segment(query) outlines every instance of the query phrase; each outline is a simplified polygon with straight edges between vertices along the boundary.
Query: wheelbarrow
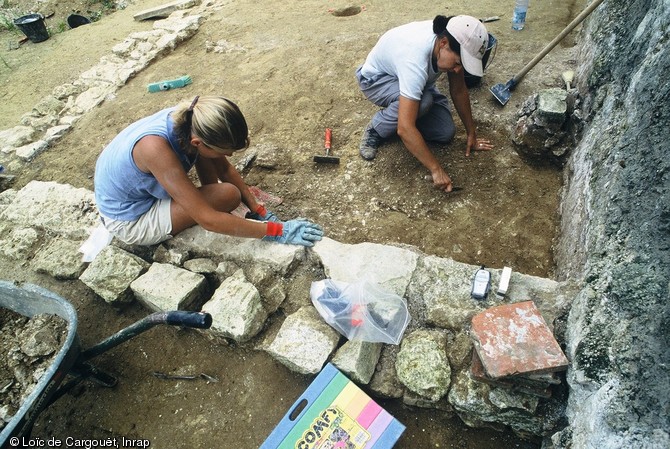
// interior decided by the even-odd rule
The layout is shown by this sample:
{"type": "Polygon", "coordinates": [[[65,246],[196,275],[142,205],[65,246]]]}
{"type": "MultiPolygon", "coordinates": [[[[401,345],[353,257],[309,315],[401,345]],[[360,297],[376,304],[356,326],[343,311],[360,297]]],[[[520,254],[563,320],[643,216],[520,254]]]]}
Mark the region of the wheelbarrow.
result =
{"type": "Polygon", "coordinates": [[[26,284],[20,287],[10,282],[0,281],[0,306],[27,317],[43,314],[57,315],[67,321],[67,334],[64,342],[50,365],[28,397],[24,400],[19,409],[0,433],[0,449],[9,448],[9,440],[15,437],[28,437],[39,414],[47,407],[81,381],[88,378],[105,387],[113,387],[117,382],[117,378],[97,368],[88,361],[92,358],[105,352],[157,325],[162,324],[204,329],[210,328],[212,321],[211,314],[200,312],[176,311],[158,312],[151,314],[107,338],[89,349],[82,350],[77,332],[77,319],[76,310],[68,301],[48,290],[32,284],[26,284]],[[63,383],[68,374],[72,378],[63,383]]]}

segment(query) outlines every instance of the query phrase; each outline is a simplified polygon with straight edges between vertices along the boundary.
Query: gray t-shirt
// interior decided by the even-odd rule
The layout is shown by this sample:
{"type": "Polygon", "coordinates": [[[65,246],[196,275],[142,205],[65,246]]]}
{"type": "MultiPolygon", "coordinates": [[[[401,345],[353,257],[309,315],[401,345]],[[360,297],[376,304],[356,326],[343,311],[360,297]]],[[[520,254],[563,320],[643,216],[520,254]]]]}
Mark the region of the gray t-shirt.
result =
{"type": "Polygon", "coordinates": [[[431,61],[436,37],[432,29],[432,20],[406,24],[392,29],[384,33],[367,57],[360,74],[365,78],[374,82],[375,78],[384,75],[392,75],[398,79],[400,96],[419,101],[425,88],[435,83],[441,73],[434,70],[431,61]]]}

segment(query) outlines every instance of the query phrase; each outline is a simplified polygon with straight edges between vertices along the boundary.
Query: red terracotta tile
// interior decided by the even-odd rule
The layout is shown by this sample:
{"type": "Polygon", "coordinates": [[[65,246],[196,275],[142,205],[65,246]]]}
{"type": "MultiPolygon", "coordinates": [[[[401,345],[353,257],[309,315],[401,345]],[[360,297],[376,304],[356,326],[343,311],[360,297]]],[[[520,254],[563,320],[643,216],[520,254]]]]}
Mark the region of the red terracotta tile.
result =
{"type": "Polygon", "coordinates": [[[564,370],[568,367],[568,361],[536,306],[532,301],[501,305],[486,310],[473,317],[471,333],[477,353],[488,376],[494,379],[514,375],[552,372],[564,370]]]}

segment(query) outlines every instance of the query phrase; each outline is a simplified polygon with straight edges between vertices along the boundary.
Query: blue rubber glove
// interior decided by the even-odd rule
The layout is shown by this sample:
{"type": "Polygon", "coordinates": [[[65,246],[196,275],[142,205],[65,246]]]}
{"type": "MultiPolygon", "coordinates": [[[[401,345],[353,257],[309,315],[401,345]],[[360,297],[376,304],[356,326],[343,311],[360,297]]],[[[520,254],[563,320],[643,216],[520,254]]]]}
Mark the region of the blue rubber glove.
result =
{"type": "Polygon", "coordinates": [[[275,214],[268,210],[263,205],[259,205],[256,211],[249,211],[245,216],[245,218],[253,219],[254,220],[268,222],[266,221],[280,222],[280,220],[275,214]]]}
{"type": "Polygon", "coordinates": [[[297,219],[284,222],[280,222],[269,228],[277,229],[277,226],[282,226],[281,235],[266,235],[261,240],[276,242],[286,244],[300,245],[309,247],[314,246],[314,242],[321,240],[324,233],[320,226],[305,219],[297,219]]]}

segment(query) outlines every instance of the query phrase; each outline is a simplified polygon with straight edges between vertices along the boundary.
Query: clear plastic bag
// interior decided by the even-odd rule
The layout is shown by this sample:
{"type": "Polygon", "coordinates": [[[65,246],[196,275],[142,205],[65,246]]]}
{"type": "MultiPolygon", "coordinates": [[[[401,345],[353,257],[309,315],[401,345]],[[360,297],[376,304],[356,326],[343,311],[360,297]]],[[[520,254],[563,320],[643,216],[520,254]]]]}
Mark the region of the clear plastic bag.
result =
{"type": "Polygon", "coordinates": [[[410,318],[406,303],[403,298],[393,293],[386,291],[377,285],[366,281],[350,283],[326,279],[311,283],[310,296],[313,304],[325,321],[343,335],[350,340],[399,344],[410,318]]]}

